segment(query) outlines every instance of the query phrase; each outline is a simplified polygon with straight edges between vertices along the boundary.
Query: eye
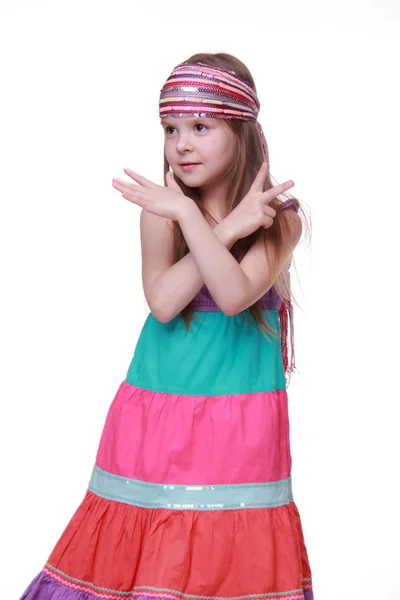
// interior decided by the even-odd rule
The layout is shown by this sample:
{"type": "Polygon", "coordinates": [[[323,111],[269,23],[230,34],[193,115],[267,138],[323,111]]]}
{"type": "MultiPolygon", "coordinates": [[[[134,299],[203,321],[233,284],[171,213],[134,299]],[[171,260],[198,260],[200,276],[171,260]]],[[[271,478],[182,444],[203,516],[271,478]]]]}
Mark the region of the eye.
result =
{"type": "Polygon", "coordinates": [[[164,130],[167,135],[171,133],[171,130],[174,130],[175,128],[171,126],[166,126],[164,130]]]}
{"type": "Polygon", "coordinates": [[[196,128],[201,127],[199,128],[204,128],[204,130],[209,129],[204,125],[199,123],[195,125],[196,128]]]}

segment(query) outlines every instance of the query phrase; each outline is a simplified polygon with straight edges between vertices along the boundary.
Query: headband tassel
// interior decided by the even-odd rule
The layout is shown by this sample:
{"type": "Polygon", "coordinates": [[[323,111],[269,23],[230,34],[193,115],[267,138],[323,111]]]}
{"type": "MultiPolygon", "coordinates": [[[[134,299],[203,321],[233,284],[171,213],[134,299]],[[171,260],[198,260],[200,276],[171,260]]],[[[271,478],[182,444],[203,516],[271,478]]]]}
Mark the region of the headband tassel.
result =
{"type": "Polygon", "coordinates": [[[294,316],[292,302],[283,299],[279,313],[281,333],[281,343],[283,366],[286,382],[286,387],[289,386],[291,375],[297,369],[295,365],[294,336],[294,316]],[[289,337],[291,350],[290,363],[288,358],[289,342],[289,337]],[[289,328],[290,326],[290,337],[288,334],[289,328]]]}

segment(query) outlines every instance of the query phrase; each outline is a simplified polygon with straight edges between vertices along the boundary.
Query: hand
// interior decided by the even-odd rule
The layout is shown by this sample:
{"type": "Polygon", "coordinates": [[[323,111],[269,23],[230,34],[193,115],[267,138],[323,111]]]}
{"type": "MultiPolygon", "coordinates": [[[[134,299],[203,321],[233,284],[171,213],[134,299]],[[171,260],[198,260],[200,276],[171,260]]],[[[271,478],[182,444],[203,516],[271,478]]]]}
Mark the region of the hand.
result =
{"type": "Polygon", "coordinates": [[[275,197],[294,186],[294,182],[290,180],[276,186],[264,192],[262,190],[264,182],[269,170],[269,163],[264,161],[249,191],[246,195],[230,214],[226,217],[225,221],[229,220],[230,224],[234,231],[237,239],[243,238],[249,235],[261,227],[270,228],[273,223],[277,211],[268,205],[275,197]]]}
{"type": "Polygon", "coordinates": [[[124,171],[130,178],[137,182],[137,184],[123,181],[119,179],[113,179],[112,183],[113,187],[121,192],[123,197],[131,202],[140,206],[147,211],[158,216],[174,220],[179,221],[187,209],[190,203],[194,203],[192,199],[185,196],[175,180],[172,172],[166,173],[166,187],[158,185],[129,169],[125,167],[124,171]]]}

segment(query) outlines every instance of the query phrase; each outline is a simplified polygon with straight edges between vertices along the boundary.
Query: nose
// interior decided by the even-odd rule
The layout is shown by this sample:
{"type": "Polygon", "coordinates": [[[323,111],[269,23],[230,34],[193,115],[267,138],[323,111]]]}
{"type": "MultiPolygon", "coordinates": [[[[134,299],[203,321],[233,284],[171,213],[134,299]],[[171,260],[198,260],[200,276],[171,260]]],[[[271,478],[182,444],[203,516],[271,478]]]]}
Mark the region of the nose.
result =
{"type": "Polygon", "coordinates": [[[190,132],[180,132],[177,141],[176,148],[178,152],[182,153],[190,151],[192,151],[193,147],[190,136],[190,132]]]}

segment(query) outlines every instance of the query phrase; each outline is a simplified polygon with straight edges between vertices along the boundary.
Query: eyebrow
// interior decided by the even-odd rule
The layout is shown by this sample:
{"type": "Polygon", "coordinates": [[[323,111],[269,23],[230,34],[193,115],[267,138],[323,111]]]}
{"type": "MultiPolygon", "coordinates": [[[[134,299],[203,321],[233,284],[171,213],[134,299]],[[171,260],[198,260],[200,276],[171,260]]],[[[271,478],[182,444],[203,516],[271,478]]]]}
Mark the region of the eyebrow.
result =
{"type": "MultiPolygon", "coordinates": [[[[183,119],[190,124],[193,124],[197,122],[202,121],[202,122],[211,120],[210,118],[202,117],[193,117],[195,118],[188,117],[184,117],[180,118],[176,117],[176,119],[180,121],[183,119]]],[[[170,126],[174,127],[175,125],[170,121],[168,117],[165,117],[160,120],[160,124],[165,127],[166,126],[170,126]]]]}

